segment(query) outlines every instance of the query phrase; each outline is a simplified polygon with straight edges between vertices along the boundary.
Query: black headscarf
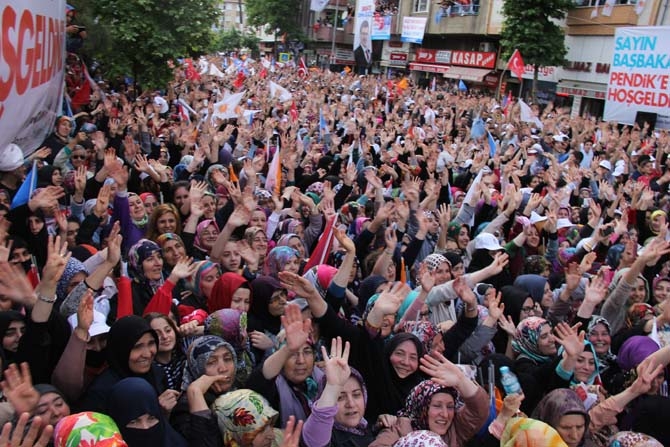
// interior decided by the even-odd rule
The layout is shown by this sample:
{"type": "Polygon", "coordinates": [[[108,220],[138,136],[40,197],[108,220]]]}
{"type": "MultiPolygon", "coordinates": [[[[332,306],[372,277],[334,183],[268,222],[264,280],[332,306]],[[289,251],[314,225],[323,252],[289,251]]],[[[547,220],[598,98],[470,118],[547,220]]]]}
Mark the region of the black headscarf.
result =
{"type": "Polygon", "coordinates": [[[161,410],[156,392],[145,380],[139,378],[131,377],[122,380],[115,385],[110,395],[108,413],[116,422],[125,441],[129,447],[146,447],[150,446],[161,447],[186,447],[187,443],[182,436],[177,433],[167,421],[161,410]],[[147,413],[160,421],[152,427],[145,429],[128,428],[126,424],[147,413]]]}
{"type": "Polygon", "coordinates": [[[106,349],[110,368],[123,378],[138,375],[131,371],[128,364],[130,353],[134,346],[143,335],[147,333],[151,334],[155,340],[157,347],[159,343],[157,335],[148,322],[136,315],[130,315],[119,319],[111,326],[108,337],[108,341],[106,349]]]}
{"type": "Polygon", "coordinates": [[[268,308],[273,294],[276,290],[281,289],[280,282],[273,277],[267,276],[260,276],[251,282],[252,296],[252,300],[249,315],[249,331],[257,330],[261,332],[267,331],[276,335],[281,329],[281,318],[271,315],[268,308]]]}
{"type": "MultiPolygon", "coordinates": [[[[0,336],[4,337],[11,323],[15,321],[21,321],[25,322],[25,315],[17,311],[13,310],[7,311],[0,311],[0,336]]],[[[16,352],[6,351],[3,347],[2,352],[3,352],[2,359],[2,370],[4,371],[10,363],[14,363],[16,359],[15,360],[16,352]]]]}
{"type": "Polygon", "coordinates": [[[392,337],[390,341],[386,344],[384,352],[387,363],[387,369],[390,376],[393,389],[388,390],[388,402],[393,414],[403,408],[405,401],[411,390],[425,378],[419,369],[405,378],[400,378],[397,374],[390,361],[391,354],[396,350],[399,345],[407,341],[411,342],[415,345],[419,359],[424,355],[422,342],[416,336],[410,333],[400,333],[392,337]]]}
{"type": "Polygon", "coordinates": [[[502,301],[505,305],[504,312],[505,316],[511,316],[515,325],[518,325],[520,321],[520,314],[524,303],[528,298],[532,298],[528,291],[520,287],[509,285],[502,287],[501,292],[502,301]]]}

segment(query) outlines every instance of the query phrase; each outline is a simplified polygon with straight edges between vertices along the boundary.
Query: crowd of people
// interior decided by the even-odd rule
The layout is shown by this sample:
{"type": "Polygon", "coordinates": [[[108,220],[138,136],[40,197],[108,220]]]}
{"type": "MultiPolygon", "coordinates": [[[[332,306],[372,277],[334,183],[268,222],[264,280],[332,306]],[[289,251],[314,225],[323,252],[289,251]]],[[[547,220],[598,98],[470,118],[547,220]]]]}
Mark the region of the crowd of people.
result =
{"type": "Polygon", "coordinates": [[[524,123],[520,104],[448,88],[420,89],[411,82],[287,67],[266,69],[258,62],[242,78],[235,72],[209,77],[178,67],[165,90],[140,93],[121,84],[96,90],[75,119],[61,115],[43,144],[28,156],[16,145],[6,147],[0,160],[0,357],[3,369],[0,443],[28,447],[48,445],[286,447],[415,446],[670,446],[670,431],[663,423],[668,408],[667,367],[670,362],[670,237],[668,233],[670,141],[667,131],[571,116],[567,108],[532,105],[533,119],[524,123]],[[244,93],[234,118],[219,119],[221,101],[233,90],[244,93]],[[17,192],[35,164],[37,188],[23,201],[17,192]],[[520,387],[506,395],[499,368],[515,373],[520,387]],[[270,83],[286,88],[281,97],[271,94],[270,83]]]}

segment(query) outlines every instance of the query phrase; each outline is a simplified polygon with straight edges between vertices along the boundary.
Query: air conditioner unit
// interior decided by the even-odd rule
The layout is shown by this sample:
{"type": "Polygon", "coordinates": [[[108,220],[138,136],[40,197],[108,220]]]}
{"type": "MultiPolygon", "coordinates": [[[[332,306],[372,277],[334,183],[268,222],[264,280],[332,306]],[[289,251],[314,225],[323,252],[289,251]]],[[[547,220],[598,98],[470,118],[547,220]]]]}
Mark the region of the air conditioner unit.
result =
{"type": "Polygon", "coordinates": [[[479,51],[482,52],[494,52],[495,50],[495,48],[494,43],[490,42],[481,42],[479,46],[479,51]]]}

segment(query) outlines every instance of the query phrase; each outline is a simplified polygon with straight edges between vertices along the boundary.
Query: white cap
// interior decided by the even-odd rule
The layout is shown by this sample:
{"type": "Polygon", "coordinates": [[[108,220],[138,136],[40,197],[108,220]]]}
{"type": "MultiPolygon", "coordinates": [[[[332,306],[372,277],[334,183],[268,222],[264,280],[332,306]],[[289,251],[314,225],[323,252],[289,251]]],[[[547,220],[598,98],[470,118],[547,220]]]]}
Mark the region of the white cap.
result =
{"type": "Polygon", "coordinates": [[[532,211],[530,217],[530,223],[534,225],[535,224],[539,222],[542,222],[548,219],[548,217],[539,214],[534,211],[532,211]]]}
{"type": "MultiPolygon", "coordinates": [[[[105,334],[109,332],[110,328],[106,323],[106,318],[104,314],[100,312],[94,310],[94,318],[92,323],[89,329],[89,336],[94,337],[101,334],[105,334]]],[[[78,323],[77,314],[73,314],[68,317],[68,321],[71,327],[74,329],[76,328],[78,323]]]]}
{"type": "Polygon", "coordinates": [[[557,219],[557,229],[568,228],[573,226],[573,224],[569,219],[563,218],[559,218],[561,219],[557,219]]]}
{"type": "Polygon", "coordinates": [[[24,162],[24,155],[22,149],[14,143],[10,143],[12,144],[7,145],[2,153],[2,157],[0,157],[0,171],[6,172],[10,172],[15,170],[22,166],[24,162]]]}
{"type": "Polygon", "coordinates": [[[538,153],[543,152],[542,146],[538,143],[536,143],[532,145],[528,151],[529,154],[534,154],[538,153]]]}
{"type": "Polygon", "coordinates": [[[599,162],[599,166],[611,171],[612,169],[611,163],[607,160],[603,160],[599,162]]]}
{"type": "Polygon", "coordinates": [[[474,241],[475,245],[475,249],[498,250],[503,250],[504,248],[500,245],[498,240],[493,234],[489,233],[481,233],[475,237],[474,241]]]}

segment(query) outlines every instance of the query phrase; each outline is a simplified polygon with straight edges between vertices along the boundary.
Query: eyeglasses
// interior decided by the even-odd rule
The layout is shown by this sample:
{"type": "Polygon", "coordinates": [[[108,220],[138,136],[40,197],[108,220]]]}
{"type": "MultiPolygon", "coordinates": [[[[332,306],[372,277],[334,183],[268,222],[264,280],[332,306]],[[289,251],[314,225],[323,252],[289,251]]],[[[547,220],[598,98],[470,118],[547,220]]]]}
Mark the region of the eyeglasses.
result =
{"type": "Polygon", "coordinates": [[[307,347],[299,351],[295,352],[290,355],[289,358],[296,359],[297,359],[301,356],[305,358],[314,356],[314,350],[311,348],[307,347]]]}
{"type": "Polygon", "coordinates": [[[526,306],[521,308],[522,313],[523,312],[530,313],[538,309],[539,305],[537,303],[532,306],[526,306]]]}
{"type": "Polygon", "coordinates": [[[86,155],[71,155],[71,159],[79,159],[84,160],[86,157],[86,155]]]}

